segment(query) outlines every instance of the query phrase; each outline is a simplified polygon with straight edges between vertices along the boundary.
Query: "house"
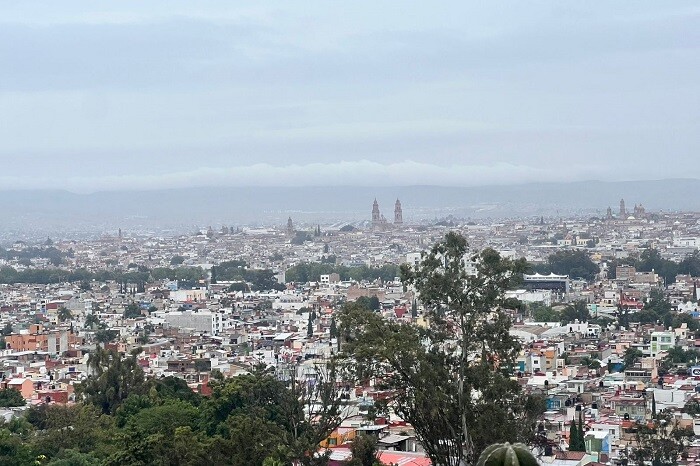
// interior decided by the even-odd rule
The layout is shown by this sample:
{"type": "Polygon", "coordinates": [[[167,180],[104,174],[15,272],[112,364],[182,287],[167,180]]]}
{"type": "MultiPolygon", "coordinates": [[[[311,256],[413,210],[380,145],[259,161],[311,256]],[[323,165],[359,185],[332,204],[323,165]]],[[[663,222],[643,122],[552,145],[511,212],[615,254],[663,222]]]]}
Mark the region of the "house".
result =
{"type": "Polygon", "coordinates": [[[5,388],[11,388],[19,391],[25,399],[32,399],[34,392],[34,384],[32,380],[28,378],[14,378],[4,382],[5,388]]]}

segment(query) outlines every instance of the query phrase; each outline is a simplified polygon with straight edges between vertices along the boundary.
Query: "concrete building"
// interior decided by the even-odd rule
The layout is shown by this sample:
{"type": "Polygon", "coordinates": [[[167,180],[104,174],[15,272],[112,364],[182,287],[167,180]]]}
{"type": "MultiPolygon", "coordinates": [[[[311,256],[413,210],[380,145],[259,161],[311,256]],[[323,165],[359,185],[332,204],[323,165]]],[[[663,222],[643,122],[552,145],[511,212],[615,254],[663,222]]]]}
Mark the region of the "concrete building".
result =
{"type": "Polygon", "coordinates": [[[191,329],[200,332],[205,332],[213,335],[217,335],[227,327],[227,322],[224,318],[224,314],[208,311],[210,310],[192,310],[190,311],[176,311],[164,313],[160,315],[170,326],[185,329],[191,329]]]}

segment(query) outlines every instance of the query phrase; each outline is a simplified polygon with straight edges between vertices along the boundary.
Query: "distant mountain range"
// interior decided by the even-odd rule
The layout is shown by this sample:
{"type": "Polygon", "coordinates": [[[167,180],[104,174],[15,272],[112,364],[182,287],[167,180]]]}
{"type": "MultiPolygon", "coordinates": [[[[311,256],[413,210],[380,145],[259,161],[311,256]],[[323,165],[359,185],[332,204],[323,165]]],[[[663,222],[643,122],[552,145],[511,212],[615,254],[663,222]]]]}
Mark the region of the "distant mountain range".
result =
{"type": "Polygon", "coordinates": [[[32,231],[38,234],[65,231],[99,232],[120,228],[157,229],[167,228],[178,229],[209,225],[282,224],[290,216],[298,223],[358,223],[370,219],[373,199],[377,198],[382,212],[391,222],[395,199],[401,199],[404,221],[408,223],[451,216],[462,218],[491,218],[567,215],[578,213],[603,216],[608,205],[617,213],[620,198],[625,198],[628,211],[641,202],[648,211],[671,210],[700,210],[700,179],[667,179],[663,180],[612,182],[537,183],[514,185],[467,187],[412,186],[394,187],[360,187],[346,186],[324,187],[212,187],[143,191],[100,192],[88,194],[78,194],[58,190],[0,191],[0,230],[6,232],[32,231]]]}

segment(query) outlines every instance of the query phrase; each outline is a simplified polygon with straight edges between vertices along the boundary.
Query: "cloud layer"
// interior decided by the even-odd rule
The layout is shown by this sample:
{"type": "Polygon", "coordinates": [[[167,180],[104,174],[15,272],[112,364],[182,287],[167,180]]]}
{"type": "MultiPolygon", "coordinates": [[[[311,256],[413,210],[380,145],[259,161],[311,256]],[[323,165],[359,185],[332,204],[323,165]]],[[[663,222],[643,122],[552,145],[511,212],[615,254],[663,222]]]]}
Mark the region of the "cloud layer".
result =
{"type": "MultiPolygon", "coordinates": [[[[352,186],[371,187],[394,186],[480,186],[543,182],[576,181],[583,179],[591,179],[601,172],[599,168],[583,165],[571,165],[566,173],[555,167],[533,167],[503,163],[476,165],[453,164],[444,166],[412,161],[385,164],[364,160],[327,163],[295,164],[283,166],[275,166],[265,163],[236,167],[217,168],[201,167],[158,174],[146,174],[104,175],[91,177],[67,176],[57,186],[54,179],[46,177],[19,178],[0,176],[0,182],[5,189],[37,189],[60,188],[75,192],[86,193],[99,191],[144,190],[214,186],[262,187],[285,186],[293,187],[314,186],[352,186]]],[[[596,178],[607,181],[622,179],[613,172],[606,177],[596,178]]],[[[623,179],[638,179],[634,177],[626,177],[623,179]]]]}
{"type": "Polygon", "coordinates": [[[31,187],[88,190],[211,185],[338,184],[438,184],[461,185],[538,181],[643,179],[680,176],[700,178],[700,10],[695,2],[628,1],[596,5],[579,1],[523,2],[445,2],[438,4],[361,1],[343,4],[309,1],[300,5],[287,2],[152,1],[73,2],[68,5],[46,2],[8,2],[0,7],[0,140],[1,188],[31,187]]]}

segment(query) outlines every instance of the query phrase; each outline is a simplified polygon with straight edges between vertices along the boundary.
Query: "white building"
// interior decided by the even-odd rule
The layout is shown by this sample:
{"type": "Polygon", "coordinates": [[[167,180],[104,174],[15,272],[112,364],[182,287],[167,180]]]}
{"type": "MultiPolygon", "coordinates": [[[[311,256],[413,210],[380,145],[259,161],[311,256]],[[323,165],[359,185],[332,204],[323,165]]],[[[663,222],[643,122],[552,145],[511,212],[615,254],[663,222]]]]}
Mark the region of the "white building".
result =
{"type": "Polygon", "coordinates": [[[671,348],[675,347],[676,341],[676,334],[672,331],[665,331],[661,332],[651,332],[650,356],[656,358],[660,352],[669,350],[671,348]]]}
{"type": "Polygon", "coordinates": [[[198,332],[205,332],[215,336],[230,326],[230,321],[226,319],[224,314],[198,309],[199,310],[175,311],[163,313],[157,316],[160,317],[171,326],[184,329],[191,329],[198,332]]]}

